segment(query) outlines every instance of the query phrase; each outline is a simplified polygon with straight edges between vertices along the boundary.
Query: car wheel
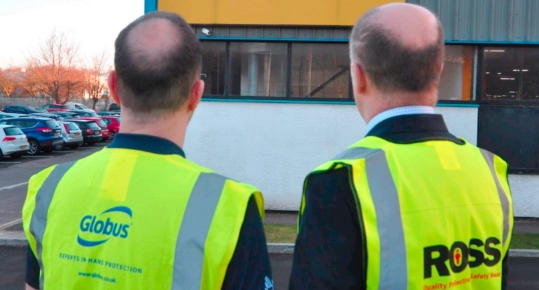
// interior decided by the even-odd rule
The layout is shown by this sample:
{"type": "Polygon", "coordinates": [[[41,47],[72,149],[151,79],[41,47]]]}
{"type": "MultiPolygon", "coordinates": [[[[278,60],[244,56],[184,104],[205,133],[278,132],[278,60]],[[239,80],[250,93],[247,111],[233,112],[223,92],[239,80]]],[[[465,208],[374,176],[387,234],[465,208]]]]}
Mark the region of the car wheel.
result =
{"type": "Polygon", "coordinates": [[[33,140],[28,140],[29,145],[29,149],[27,150],[27,154],[30,155],[36,155],[39,151],[39,143],[37,141],[33,140]]]}
{"type": "Polygon", "coordinates": [[[13,159],[17,159],[21,158],[23,154],[21,153],[14,153],[16,154],[12,154],[9,156],[13,159]]]}
{"type": "Polygon", "coordinates": [[[65,148],[65,144],[63,142],[62,144],[56,145],[54,147],[55,150],[60,151],[64,149],[65,148]]]}
{"type": "Polygon", "coordinates": [[[44,148],[43,151],[46,153],[50,153],[55,149],[52,147],[46,147],[48,148],[44,148]]]}
{"type": "Polygon", "coordinates": [[[115,133],[113,132],[111,132],[109,138],[109,140],[113,140],[115,135],[115,133]]]}
{"type": "Polygon", "coordinates": [[[0,160],[4,158],[2,157],[4,157],[1,149],[0,150],[0,160]]]}

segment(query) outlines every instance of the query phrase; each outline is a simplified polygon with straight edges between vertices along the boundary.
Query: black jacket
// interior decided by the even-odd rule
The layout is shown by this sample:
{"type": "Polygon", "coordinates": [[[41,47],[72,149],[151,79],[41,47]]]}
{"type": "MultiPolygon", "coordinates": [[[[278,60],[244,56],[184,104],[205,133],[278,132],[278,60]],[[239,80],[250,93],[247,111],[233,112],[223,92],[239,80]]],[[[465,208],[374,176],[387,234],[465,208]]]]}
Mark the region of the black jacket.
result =
{"type": "MultiPolygon", "coordinates": [[[[366,265],[368,258],[366,248],[362,241],[364,235],[359,224],[359,216],[356,206],[348,167],[335,170],[311,175],[305,189],[306,203],[304,212],[300,222],[300,228],[296,243],[290,283],[290,289],[366,289],[366,269],[361,265],[366,265]]],[[[376,136],[393,143],[405,144],[435,140],[445,140],[460,144],[464,144],[461,140],[449,133],[441,115],[429,114],[399,116],[387,119],[378,124],[368,132],[366,136],[376,136]]],[[[507,279],[507,257],[503,258],[502,289],[506,289],[507,279]]]]}

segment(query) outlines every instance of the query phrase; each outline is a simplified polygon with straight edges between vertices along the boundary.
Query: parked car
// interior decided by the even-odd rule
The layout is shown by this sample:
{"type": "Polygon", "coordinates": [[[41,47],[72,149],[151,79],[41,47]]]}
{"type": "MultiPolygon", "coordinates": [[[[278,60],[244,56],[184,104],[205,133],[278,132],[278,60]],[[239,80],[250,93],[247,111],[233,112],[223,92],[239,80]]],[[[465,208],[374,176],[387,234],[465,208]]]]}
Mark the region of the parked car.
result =
{"type": "Polygon", "coordinates": [[[67,111],[68,109],[68,107],[64,105],[58,104],[47,104],[40,107],[38,108],[41,109],[45,110],[48,112],[60,112],[67,111]]]}
{"type": "Polygon", "coordinates": [[[99,115],[93,111],[79,110],[71,110],[71,109],[66,112],[70,113],[74,113],[80,116],[81,117],[99,117],[99,115]]]}
{"type": "Polygon", "coordinates": [[[25,105],[6,105],[4,108],[3,112],[10,113],[26,114],[35,113],[46,113],[47,111],[45,110],[33,108],[33,107],[25,105]]]}
{"type": "Polygon", "coordinates": [[[121,109],[119,105],[115,103],[111,103],[109,106],[108,110],[111,111],[120,111],[121,109]]]}
{"type": "Polygon", "coordinates": [[[63,144],[63,139],[61,135],[61,129],[58,123],[54,120],[49,118],[35,117],[21,117],[17,118],[13,118],[0,120],[0,125],[14,125],[19,127],[28,139],[29,147],[26,154],[35,155],[42,151],[47,153],[52,151],[54,146],[61,144],[63,144]]]}
{"type": "Polygon", "coordinates": [[[0,119],[12,118],[24,116],[28,116],[24,114],[8,113],[0,112],[0,119]]]}
{"type": "Polygon", "coordinates": [[[0,159],[5,156],[9,156],[14,159],[19,158],[28,150],[29,144],[25,134],[17,126],[11,125],[0,125],[0,159]]]}
{"type": "Polygon", "coordinates": [[[93,112],[95,113],[95,111],[89,108],[83,104],[79,103],[71,102],[67,102],[63,105],[65,106],[70,110],[79,110],[93,112]]]}
{"type": "Polygon", "coordinates": [[[93,121],[101,128],[102,140],[103,141],[108,140],[110,136],[110,132],[107,125],[103,120],[101,117],[81,117],[76,119],[89,120],[93,121]]]}
{"type": "Polygon", "coordinates": [[[121,117],[117,116],[101,116],[101,117],[106,124],[108,129],[110,133],[110,139],[113,139],[116,133],[117,134],[119,132],[121,120],[121,117]]]}
{"type": "Polygon", "coordinates": [[[59,121],[58,123],[61,128],[61,132],[63,139],[63,144],[58,144],[53,148],[57,150],[63,150],[66,146],[76,150],[79,146],[83,145],[83,137],[81,129],[77,125],[77,124],[73,122],[69,122],[59,121]]]}
{"type": "Polygon", "coordinates": [[[82,131],[83,141],[84,144],[93,145],[97,142],[101,141],[102,139],[101,129],[94,121],[90,120],[77,119],[73,119],[68,121],[76,124],[80,129],[82,131]]]}
{"type": "Polygon", "coordinates": [[[55,119],[53,120],[59,121],[63,120],[63,117],[55,113],[32,113],[27,115],[32,116],[34,116],[48,118],[55,119]]]}

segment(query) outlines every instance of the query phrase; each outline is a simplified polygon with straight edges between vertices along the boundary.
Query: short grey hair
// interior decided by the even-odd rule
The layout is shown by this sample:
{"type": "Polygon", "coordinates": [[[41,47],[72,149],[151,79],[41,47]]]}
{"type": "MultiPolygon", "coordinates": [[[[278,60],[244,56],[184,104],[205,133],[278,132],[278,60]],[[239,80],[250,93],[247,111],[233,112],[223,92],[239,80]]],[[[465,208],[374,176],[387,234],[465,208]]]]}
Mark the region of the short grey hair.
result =
{"type": "Polygon", "coordinates": [[[359,64],[366,74],[370,78],[377,89],[385,93],[404,92],[421,92],[439,84],[440,72],[444,59],[444,35],[440,21],[436,17],[437,38],[434,43],[419,49],[408,47],[402,43],[375,18],[381,9],[375,8],[365,13],[357,22],[352,31],[350,38],[350,53],[351,61],[359,64]]]}

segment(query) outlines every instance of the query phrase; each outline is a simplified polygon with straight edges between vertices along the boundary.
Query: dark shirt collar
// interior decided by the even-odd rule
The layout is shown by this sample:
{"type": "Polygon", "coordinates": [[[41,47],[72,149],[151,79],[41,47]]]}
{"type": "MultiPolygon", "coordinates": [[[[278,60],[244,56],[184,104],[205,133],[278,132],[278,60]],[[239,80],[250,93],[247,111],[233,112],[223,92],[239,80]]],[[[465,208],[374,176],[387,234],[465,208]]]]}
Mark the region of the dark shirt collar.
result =
{"type": "Polygon", "coordinates": [[[114,148],[129,149],[143,151],[152,153],[157,154],[176,154],[181,156],[185,158],[185,155],[182,149],[174,143],[169,140],[163,138],[147,135],[137,134],[119,133],[114,136],[113,142],[107,147],[110,148],[114,148]]]}
{"type": "Polygon", "coordinates": [[[374,136],[379,137],[393,143],[399,143],[403,144],[408,143],[422,142],[434,140],[445,140],[460,144],[465,144],[462,140],[449,133],[449,132],[442,116],[438,114],[414,114],[410,115],[403,115],[389,118],[379,123],[367,133],[367,136],[374,136]]]}

